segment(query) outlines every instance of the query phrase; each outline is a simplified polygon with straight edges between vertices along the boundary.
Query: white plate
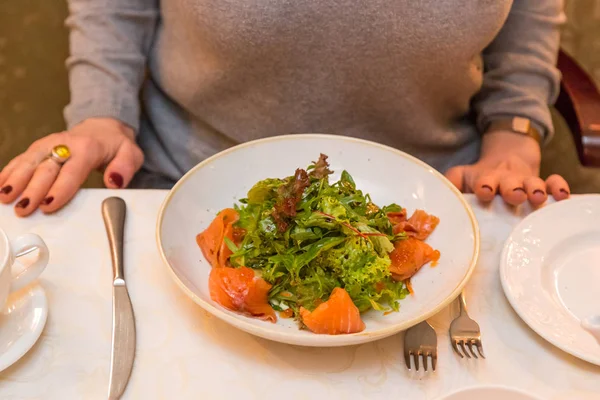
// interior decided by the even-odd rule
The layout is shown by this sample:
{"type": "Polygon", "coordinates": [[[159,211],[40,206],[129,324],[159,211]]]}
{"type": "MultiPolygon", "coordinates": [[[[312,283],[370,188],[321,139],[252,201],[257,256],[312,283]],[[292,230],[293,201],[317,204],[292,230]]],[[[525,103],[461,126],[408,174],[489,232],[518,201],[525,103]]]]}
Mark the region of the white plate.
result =
{"type": "Polygon", "coordinates": [[[534,212],[517,225],[505,244],[501,260],[500,276],[505,295],[517,313],[534,331],[559,348],[581,359],[600,365],[600,343],[580,325],[583,320],[600,314],[600,304],[598,293],[600,286],[600,195],[586,195],[550,205],[534,212]]]}
{"type": "Polygon", "coordinates": [[[454,300],[468,280],[476,264],[479,251],[479,229],[474,215],[458,190],[434,169],[412,157],[391,148],[365,141],[338,136],[318,135],[289,135],[247,143],[225,151],[197,165],[176,184],[165,200],[159,212],[157,224],[157,241],[161,255],[179,286],[197,303],[209,312],[234,326],[260,337],[291,344],[313,346],[340,346],[362,343],[382,338],[406,329],[433,315],[454,300]],[[439,265],[434,268],[426,266],[412,280],[416,295],[402,301],[400,312],[384,316],[379,312],[369,312],[362,316],[367,328],[358,334],[332,336],[315,334],[298,328],[294,321],[281,319],[275,324],[243,316],[226,310],[210,299],[208,285],[210,266],[204,259],[195,241],[196,235],[208,226],[219,210],[232,206],[235,200],[246,196],[247,192],[257,181],[270,177],[291,176],[297,167],[304,168],[317,159],[321,152],[328,155],[337,180],[342,170],[346,168],[354,178],[358,187],[371,195],[376,204],[397,203],[407,208],[410,213],[418,207],[441,218],[441,222],[427,242],[442,252],[439,265]]]}
{"type": "Polygon", "coordinates": [[[0,314],[0,371],[4,370],[17,361],[30,350],[40,337],[46,322],[48,313],[48,306],[45,292],[39,284],[35,284],[16,293],[11,294],[5,308],[0,314]]]}
{"type": "Polygon", "coordinates": [[[541,400],[540,398],[520,390],[502,386],[479,386],[459,390],[443,397],[442,397],[437,400],[483,400],[481,399],[490,400],[541,400]]]}

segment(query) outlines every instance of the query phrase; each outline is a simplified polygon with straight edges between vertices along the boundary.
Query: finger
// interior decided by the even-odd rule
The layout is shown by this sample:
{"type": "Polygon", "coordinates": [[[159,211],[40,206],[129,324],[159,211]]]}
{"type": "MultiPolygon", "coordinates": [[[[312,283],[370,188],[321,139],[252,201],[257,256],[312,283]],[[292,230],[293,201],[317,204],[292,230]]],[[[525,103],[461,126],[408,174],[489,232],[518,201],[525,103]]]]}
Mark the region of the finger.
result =
{"type": "Polygon", "coordinates": [[[5,203],[10,203],[20,195],[27,185],[37,167],[48,155],[53,146],[60,141],[62,137],[62,133],[54,133],[32,143],[26,151],[13,159],[0,173],[0,202],[5,203]]]}
{"type": "Polygon", "coordinates": [[[142,165],[144,159],[142,151],[136,145],[129,141],[125,141],[119,148],[115,157],[108,165],[104,174],[104,182],[107,188],[122,188],[127,186],[130,182],[134,175],[142,165]]]}
{"type": "Polygon", "coordinates": [[[554,175],[549,176],[546,180],[547,191],[552,194],[552,195],[557,201],[567,199],[570,195],[570,189],[568,184],[564,178],[559,175],[554,174],[554,175]]]}
{"type": "Polygon", "coordinates": [[[493,200],[498,190],[499,182],[499,178],[497,173],[493,173],[491,174],[485,175],[478,179],[474,186],[474,192],[479,200],[485,202],[489,202],[493,200]]]}
{"type": "Polygon", "coordinates": [[[455,186],[462,192],[464,192],[466,188],[465,187],[464,182],[465,166],[456,166],[458,167],[453,167],[448,170],[445,174],[446,178],[455,186]]]}
{"type": "Polygon", "coordinates": [[[57,163],[51,160],[45,160],[36,169],[26,188],[23,192],[20,199],[15,206],[15,211],[16,215],[23,217],[28,215],[35,211],[44,199],[59,173],[60,167],[57,163]]]}
{"type": "Polygon", "coordinates": [[[0,202],[7,204],[12,202],[23,192],[33,175],[38,165],[46,155],[33,152],[31,153],[24,153],[24,156],[20,160],[13,168],[3,185],[0,193],[0,202]]]}
{"type": "Polygon", "coordinates": [[[71,200],[77,191],[85,181],[95,165],[92,158],[82,155],[78,157],[74,156],[61,166],[58,176],[48,192],[47,196],[42,202],[39,207],[44,213],[51,213],[59,209],[71,200]]]}
{"type": "Polygon", "coordinates": [[[538,206],[542,204],[547,200],[546,185],[544,181],[538,177],[533,176],[528,178],[524,182],[524,186],[529,202],[534,206],[538,206]]]}
{"type": "Polygon", "coordinates": [[[5,187],[5,183],[9,176],[16,167],[16,166],[21,158],[21,156],[17,156],[8,163],[0,172],[0,190],[5,187]]]}
{"type": "Polygon", "coordinates": [[[524,186],[523,179],[516,175],[511,174],[507,174],[501,178],[499,183],[500,193],[505,202],[511,205],[515,206],[521,204],[527,200],[527,195],[524,186]]]}

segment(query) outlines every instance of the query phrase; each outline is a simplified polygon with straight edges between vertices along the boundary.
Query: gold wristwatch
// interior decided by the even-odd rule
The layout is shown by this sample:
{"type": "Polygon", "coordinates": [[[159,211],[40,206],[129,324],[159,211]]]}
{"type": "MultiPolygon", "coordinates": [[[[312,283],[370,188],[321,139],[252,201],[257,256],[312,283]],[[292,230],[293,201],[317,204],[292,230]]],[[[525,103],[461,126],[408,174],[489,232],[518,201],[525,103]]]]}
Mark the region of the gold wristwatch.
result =
{"type": "Polygon", "coordinates": [[[541,145],[543,136],[533,125],[530,119],[522,117],[513,117],[511,118],[501,118],[492,120],[487,127],[486,133],[497,131],[508,131],[532,137],[541,145]]]}

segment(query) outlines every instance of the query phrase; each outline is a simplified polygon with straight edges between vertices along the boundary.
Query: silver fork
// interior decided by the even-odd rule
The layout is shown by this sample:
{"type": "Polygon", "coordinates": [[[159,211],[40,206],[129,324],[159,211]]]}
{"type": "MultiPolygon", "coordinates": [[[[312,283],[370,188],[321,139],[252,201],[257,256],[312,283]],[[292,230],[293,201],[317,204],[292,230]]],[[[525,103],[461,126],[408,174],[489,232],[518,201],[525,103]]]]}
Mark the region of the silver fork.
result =
{"type": "Polygon", "coordinates": [[[450,334],[452,346],[455,352],[462,358],[466,357],[471,359],[471,355],[475,358],[479,358],[477,355],[478,352],[480,357],[485,358],[483,351],[481,339],[481,331],[479,325],[472,319],[468,315],[466,308],[466,304],[464,296],[464,292],[461,292],[459,297],[460,303],[460,315],[452,321],[450,328],[450,334]],[[477,348],[477,354],[474,350],[473,347],[477,348]]]}
{"type": "Polygon", "coordinates": [[[411,355],[415,366],[415,370],[419,371],[419,359],[422,355],[424,371],[428,371],[428,358],[431,357],[432,361],[431,363],[433,371],[435,371],[437,362],[437,336],[435,331],[431,325],[426,321],[424,321],[410,328],[405,332],[404,345],[404,352],[405,362],[408,369],[411,370],[411,355]]]}

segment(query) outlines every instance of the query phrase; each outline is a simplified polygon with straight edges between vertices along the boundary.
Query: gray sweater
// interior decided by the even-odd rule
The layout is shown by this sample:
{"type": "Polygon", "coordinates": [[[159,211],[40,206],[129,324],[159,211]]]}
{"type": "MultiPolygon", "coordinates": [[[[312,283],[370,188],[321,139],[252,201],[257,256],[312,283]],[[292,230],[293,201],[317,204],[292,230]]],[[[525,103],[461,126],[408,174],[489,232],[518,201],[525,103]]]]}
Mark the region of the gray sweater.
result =
{"type": "Polygon", "coordinates": [[[133,127],[146,157],[144,169],[174,181],[197,163],[216,152],[245,141],[275,135],[312,132],[349,135],[377,141],[411,153],[442,171],[453,165],[473,162],[478,158],[481,133],[488,122],[497,117],[522,116],[531,118],[548,139],[553,131],[548,105],[557,97],[560,77],[555,65],[559,42],[559,27],[564,19],[561,0],[358,0],[160,0],[126,0],[69,0],[70,56],[67,61],[70,77],[71,101],[64,113],[69,128],[89,117],[113,117],[133,127]]]}

